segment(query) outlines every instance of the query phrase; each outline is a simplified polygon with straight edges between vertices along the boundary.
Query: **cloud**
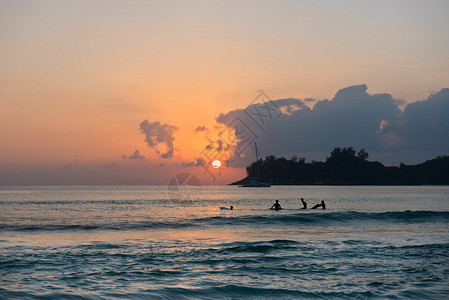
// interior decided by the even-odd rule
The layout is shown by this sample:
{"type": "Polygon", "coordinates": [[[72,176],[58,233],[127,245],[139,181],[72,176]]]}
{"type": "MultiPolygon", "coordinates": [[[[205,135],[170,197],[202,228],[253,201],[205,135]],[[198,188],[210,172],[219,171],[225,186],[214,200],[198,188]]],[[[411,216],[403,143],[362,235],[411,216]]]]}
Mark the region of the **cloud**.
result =
{"type": "Polygon", "coordinates": [[[195,130],[195,132],[198,132],[207,131],[207,128],[204,126],[198,126],[195,130]]]}
{"type": "Polygon", "coordinates": [[[204,166],[206,165],[206,161],[203,158],[199,157],[201,158],[196,158],[196,161],[187,162],[183,162],[180,164],[184,167],[193,167],[204,166]]]}
{"type": "Polygon", "coordinates": [[[446,115],[449,111],[449,89],[444,89],[423,101],[408,104],[402,113],[400,107],[404,104],[403,100],[394,99],[390,94],[368,94],[366,85],[357,85],[340,89],[331,100],[326,99],[322,100],[308,99],[302,100],[289,98],[271,101],[267,104],[253,104],[244,109],[240,109],[221,114],[216,118],[217,122],[231,128],[237,137],[235,149],[242,149],[243,155],[235,155],[237,166],[244,166],[249,162],[255,160],[254,147],[255,141],[262,155],[279,155],[328,153],[335,147],[348,147],[363,148],[372,153],[397,155],[391,160],[400,161],[401,154],[419,149],[428,153],[422,152],[423,158],[426,154],[428,159],[433,158],[431,152],[449,153],[449,119],[446,115]],[[312,109],[305,103],[314,103],[312,109]],[[268,104],[272,109],[266,109],[268,104]]]}
{"type": "Polygon", "coordinates": [[[178,128],[175,126],[167,124],[162,124],[158,121],[149,123],[147,119],[140,124],[141,133],[145,134],[145,141],[149,147],[153,148],[156,152],[161,158],[172,158],[174,153],[174,149],[173,142],[175,139],[173,135],[178,128]],[[166,151],[162,152],[158,147],[159,144],[165,144],[166,151]]]}
{"type": "Polygon", "coordinates": [[[145,158],[145,157],[140,154],[139,150],[135,150],[135,151],[132,155],[126,156],[128,155],[122,155],[122,158],[124,159],[128,158],[126,159],[137,159],[141,160],[145,158]]]}
{"type": "Polygon", "coordinates": [[[425,151],[440,151],[445,153],[449,153],[449,89],[445,88],[427,98],[425,101],[420,101],[407,105],[403,114],[402,126],[400,129],[400,133],[408,147],[425,151]]]}

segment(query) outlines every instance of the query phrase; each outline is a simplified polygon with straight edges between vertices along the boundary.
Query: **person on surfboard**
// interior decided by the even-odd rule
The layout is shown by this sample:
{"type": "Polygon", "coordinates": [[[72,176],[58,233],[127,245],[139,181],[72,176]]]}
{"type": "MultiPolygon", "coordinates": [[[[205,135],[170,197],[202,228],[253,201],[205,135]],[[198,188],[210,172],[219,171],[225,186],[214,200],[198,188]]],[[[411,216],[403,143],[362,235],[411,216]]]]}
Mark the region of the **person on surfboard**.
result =
{"type": "Polygon", "coordinates": [[[280,204],[279,203],[277,199],[270,209],[280,210],[282,209],[280,204]]]}
{"type": "Polygon", "coordinates": [[[230,208],[224,207],[220,207],[221,210],[233,210],[233,206],[228,207],[230,208]]]}
{"type": "Polygon", "coordinates": [[[301,198],[301,203],[302,201],[303,207],[300,209],[307,209],[307,204],[304,200],[304,198],[301,198]]]}
{"type": "Polygon", "coordinates": [[[323,199],[320,204],[317,204],[311,208],[314,209],[321,207],[322,209],[326,209],[326,206],[323,199]]]}

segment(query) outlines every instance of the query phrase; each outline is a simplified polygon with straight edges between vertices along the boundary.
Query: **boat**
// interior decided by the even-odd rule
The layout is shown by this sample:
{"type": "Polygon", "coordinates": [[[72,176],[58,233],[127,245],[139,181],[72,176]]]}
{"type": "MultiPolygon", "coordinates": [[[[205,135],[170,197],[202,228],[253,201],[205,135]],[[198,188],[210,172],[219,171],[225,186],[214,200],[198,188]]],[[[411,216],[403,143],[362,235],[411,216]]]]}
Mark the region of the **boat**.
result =
{"type": "Polygon", "coordinates": [[[258,155],[257,146],[256,142],[255,145],[255,149],[256,157],[258,168],[258,177],[256,178],[248,178],[248,180],[246,182],[239,186],[240,187],[271,187],[271,184],[269,183],[262,182],[258,180],[260,177],[260,163],[258,155]]]}
{"type": "Polygon", "coordinates": [[[271,185],[270,183],[266,183],[258,181],[259,180],[252,179],[241,185],[238,187],[271,187],[271,185]]]}

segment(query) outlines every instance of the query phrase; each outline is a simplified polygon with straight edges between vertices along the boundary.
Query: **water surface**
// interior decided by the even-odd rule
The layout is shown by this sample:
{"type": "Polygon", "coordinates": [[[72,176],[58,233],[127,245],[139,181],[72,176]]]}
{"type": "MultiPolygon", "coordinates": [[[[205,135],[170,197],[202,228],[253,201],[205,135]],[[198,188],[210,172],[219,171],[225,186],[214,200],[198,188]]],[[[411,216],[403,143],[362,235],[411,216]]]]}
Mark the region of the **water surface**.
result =
{"type": "Polygon", "coordinates": [[[96,299],[151,298],[155,299],[278,298],[345,298],[440,299],[449,297],[449,187],[433,186],[409,187],[372,187],[276,186],[269,188],[239,188],[235,186],[204,186],[200,188],[182,187],[177,198],[167,194],[167,186],[51,186],[47,187],[0,187],[0,298],[83,298],[96,299]],[[300,210],[303,196],[310,207],[324,199],[327,210],[300,210]],[[268,209],[278,198],[284,210],[274,211],[268,209]],[[219,210],[220,206],[234,206],[235,210],[219,210]]]}

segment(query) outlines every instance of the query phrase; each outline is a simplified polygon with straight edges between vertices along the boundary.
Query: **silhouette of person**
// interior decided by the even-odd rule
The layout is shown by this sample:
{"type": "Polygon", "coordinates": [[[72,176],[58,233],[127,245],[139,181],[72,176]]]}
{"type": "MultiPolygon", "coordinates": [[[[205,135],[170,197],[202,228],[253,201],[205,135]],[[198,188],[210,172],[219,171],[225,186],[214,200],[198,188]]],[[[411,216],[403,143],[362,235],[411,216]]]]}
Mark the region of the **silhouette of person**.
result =
{"type": "Polygon", "coordinates": [[[282,209],[280,204],[279,203],[277,199],[270,209],[280,210],[282,209]]]}
{"type": "Polygon", "coordinates": [[[301,198],[301,203],[302,201],[303,207],[300,209],[307,209],[307,203],[303,200],[305,199],[301,198]]]}
{"type": "Polygon", "coordinates": [[[233,210],[233,206],[228,207],[230,208],[226,207],[220,207],[221,210],[233,210]]]}
{"type": "Polygon", "coordinates": [[[311,208],[314,209],[321,207],[322,209],[326,209],[326,206],[323,199],[320,204],[317,204],[311,208]]]}

